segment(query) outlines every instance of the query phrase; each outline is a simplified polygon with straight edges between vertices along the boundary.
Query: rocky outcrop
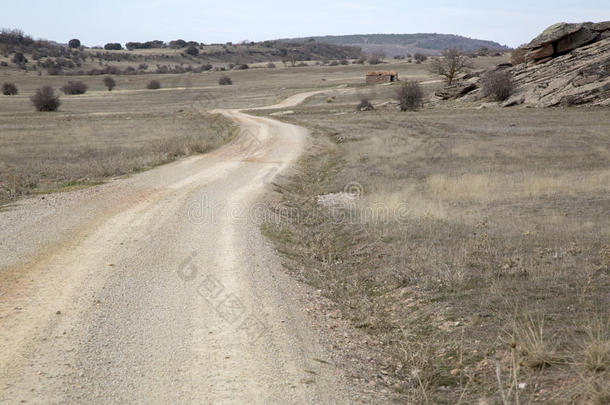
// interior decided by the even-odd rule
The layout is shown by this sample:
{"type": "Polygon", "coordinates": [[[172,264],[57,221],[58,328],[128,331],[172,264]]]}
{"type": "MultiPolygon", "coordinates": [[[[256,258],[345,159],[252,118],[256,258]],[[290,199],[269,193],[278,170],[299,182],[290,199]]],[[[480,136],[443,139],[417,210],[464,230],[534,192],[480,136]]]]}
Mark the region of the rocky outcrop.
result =
{"type": "Polygon", "coordinates": [[[435,95],[440,98],[444,100],[453,100],[461,97],[473,91],[478,87],[475,83],[467,82],[458,82],[448,86],[436,91],[435,95]]]}
{"type": "Polygon", "coordinates": [[[529,63],[545,63],[559,56],[563,55],[583,46],[608,38],[610,33],[610,22],[594,23],[589,22],[577,24],[560,23],[553,25],[547,29],[523,48],[525,51],[525,60],[529,63]]]}
{"type": "Polygon", "coordinates": [[[523,104],[545,107],[561,105],[610,105],[610,37],[589,45],[580,47],[567,54],[555,58],[541,65],[533,65],[521,64],[508,70],[513,73],[517,89],[514,95],[504,103],[504,107],[523,104]]]}
{"type": "MultiPolygon", "coordinates": [[[[491,70],[504,70],[510,72],[513,76],[515,88],[514,94],[500,105],[507,107],[522,105],[541,107],[591,105],[610,106],[610,22],[574,24],[556,24],[546,30],[528,45],[528,53],[529,63],[522,63],[515,66],[499,65],[491,70]]],[[[483,100],[480,90],[474,90],[460,100],[467,102],[474,102],[483,100]]],[[[479,72],[472,72],[473,80],[483,75],[479,72]]]]}

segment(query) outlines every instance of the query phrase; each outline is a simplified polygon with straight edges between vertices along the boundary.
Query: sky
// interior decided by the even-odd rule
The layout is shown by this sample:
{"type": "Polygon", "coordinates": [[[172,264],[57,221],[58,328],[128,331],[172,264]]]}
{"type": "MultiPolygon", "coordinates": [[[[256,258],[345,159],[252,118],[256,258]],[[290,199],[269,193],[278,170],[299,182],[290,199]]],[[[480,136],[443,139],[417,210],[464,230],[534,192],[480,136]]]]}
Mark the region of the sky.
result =
{"type": "Polygon", "coordinates": [[[436,33],[455,34],[480,39],[491,40],[514,47],[528,42],[549,26],[557,22],[610,21],[610,0],[505,0],[501,1],[487,0],[370,1],[348,0],[335,1],[311,0],[306,2],[255,0],[208,1],[186,0],[106,0],[102,1],[88,0],[34,0],[20,1],[0,0],[0,28],[21,29],[36,39],[42,38],[64,43],[73,38],[78,38],[87,46],[103,45],[109,42],[119,42],[182,39],[208,43],[240,42],[244,40],[259,41],[272,39],[326,35],[389,33],[436,33]]]}

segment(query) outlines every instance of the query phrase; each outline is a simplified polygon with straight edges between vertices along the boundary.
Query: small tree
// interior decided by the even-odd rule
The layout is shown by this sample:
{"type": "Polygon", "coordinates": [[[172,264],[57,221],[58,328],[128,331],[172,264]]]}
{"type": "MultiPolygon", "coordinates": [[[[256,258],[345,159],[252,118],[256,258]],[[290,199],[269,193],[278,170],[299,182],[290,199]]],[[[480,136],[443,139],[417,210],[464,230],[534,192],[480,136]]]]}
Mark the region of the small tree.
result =
{"type": "Polygon", "coordinates": [[[7,96],[16,95],[18,94],[18,90],[15,84],[6,82],[2,86],[2,94],[7,96]]]}
{"type": "Polygon", "coordinates": [[[79,48],[81,45],[81,43],[79,39],[71,39],[68,44],[70,48],[79,48]]]}
{"type": "Polygon", "coordinates": [[[75,95],[84,94],[87,90],[88,88],[86,84],[82,82],[78,81],[70,81],[60,89],[67,95],[75,95]]]}
{"type": "Polygon", "coordinates": [[[104,45],[104,49],[107,50],[122,50],[123,48],[121,44],[119,43],[108,43],[104,45]]]}
{"type": "Polygon", "coordinates": [[[159,81],[155,80],[150,80],[147,85],[147,89],[152,90],[159,89],[161,88],[161,84],[159,81]]]}
{"type": "Polygon", "coordinates": [[[374,54],[368,59],[368,63],[371,65],[376,65],[382,63],[383,63],[384,54],[374,54]]]}
{"type": "Polygon", "coordinates": [[[23,65],[28,63],[28,59],[24,56],[24,54],[20,52],[16,52],[13,58],[12,57],[12,62],[18,65],[23,65]]]}
{"type": "Polygon", "coordinates": [[[415,110],[423,104],[423,98],[424,94],[422,89],[418,82],[412,81],[407,81],[400,87],[397,93],[397,97],[401,111],[415,110]]]}
{"type": "Polygon", "coordinates": [[[454,47],[443,52],[443,56],[434,60],[431,65],[431,72],[445,77],[448,85],[452,84],[455,77],[465,69],[471,66],[467,57],[456,48],[454,47]]]}
{"type": "Polygon", "coordinates": [[[112,77],[108,76],[103,79],[103,81],[105,86],[107,87],[108,91],[112,91],[116,84],[115,80],[112,77]]]}
{"type": "Polygon", "coordinates": [[[30,99],[32,103],[38,111],[56,111],[59,107],[61,103],[58,96],[56,96],[52,87],[48,86],[44,86],[44,87],[37,89],[34,95],[30,99]]]}
{"type": "Polygon", "coordinates": [[[492,97],[499,101],[503,101],[509,98],[512,94],[514,90],[514,81],[511,73],[507,71],[492,71],[485,74],[481,79],[482,93],[484,97],[492,97]]]}
{"type": "Polygon", "coordinates": [[[233,84],[231,79],[230,77],[225,75],[225,76],[220,77],[219,82],[218,80],[219,85],[231,85],[233,84]]]}
{"type": "Polygon", "coordinates": [[[191,46],[187,48],[186,53],[192,56],[197,56],[199,54],[199,50],[194,46],[191,46]]]}
{"type": "Polygon", "coordinates": [[[427,55],[420,53],[415,53],[414,58],[415,60],[419,62],[423,62],[427,60],[427,55]]]}

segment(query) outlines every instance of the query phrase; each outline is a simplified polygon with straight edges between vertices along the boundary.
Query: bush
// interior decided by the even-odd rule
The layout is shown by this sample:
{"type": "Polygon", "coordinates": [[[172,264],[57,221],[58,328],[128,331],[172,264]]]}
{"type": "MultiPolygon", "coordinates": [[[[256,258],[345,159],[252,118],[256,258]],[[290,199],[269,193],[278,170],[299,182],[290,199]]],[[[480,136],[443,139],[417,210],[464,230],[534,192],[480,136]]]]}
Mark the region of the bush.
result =
{"type": "Polygon", "coordinates": [[[59,107],[61,103],[59,97],[55,95],[53,88],[49,86],[44,86],[44,87],[37,89],[34,95],[30,99],[32,103],[38,111],[56,111],[59,107]]]}
{"type": "Polygon", "coordinates": [[[187,48],[186,53],[192,56],[197,56],[199,54],[199,50],[194,46],[191,46],[187,48]]]}
{"type": "Polygon", "coordinates": [[[398,91],[397,96],[399,104],[401,111],[415,110],[423,104],[423,91],[419,83],[412,81],[408,81],[402,85],[398,91]]]}
{"type": "Polygon", "coordinates": [[[342,59],[339,63],[342,65],[349,65],[349,61],[346,59],[342,59]]]}
{"type": "Polygon", "coordinates": [[[18,94],[18,90],[15,84],[6,82],[2,86],[2,94],[5,95],[9,96],[18,94]]]}
{"type": "Polygon", "coordinates": [[[74,82],[70,81],[60,89],[67,95],[75,95],[84,94],[87,90],[87,85],[82,82],[78,81],[74,82]]]}
{"type": "Polygon", "coordinates": [[[220,86],[221,85],[231,85],[233,84],[231,79],[230,77],[225,75],[220,78],[218,82],[220,86]]]}
{"type": "Polygon", "coordinates": [[[238,64],[233,67],[234,70],[245,70],[249,69],[249,65],[247,64],[238,64]]]}
{"type": "Polygon", "coordinates": [[[381,55],[373,55],[368,59],[368,63],[371,65],[375,65],[379,64],[383,62],[383,56],[381,55]]]}
{"type": "Polygon", "coordinates": [[[22,65],[28,63],[28,59],[25,57],[23,53],[19,52],[17,52],[12,59],[12,62],[18,65],[22,65]]]}
{"type": "Polygon", "coordinates": [[[138,66],[138,70],[146,70],[148,69],[148,65],[144,63],[140,63],[138,66]]]}
{"type": "Polygon", "coordinates": [[[267,64],[267,68],[276,68],[276,65],[275,64],[270,62],[270,63],[267,64]]]}
{"type": "Polygon", "coordinates": [[[374,110],[374,106],[366,99],[362,99],[360,103],[359,103],[357,107],[357,111],[370,111],[374,110]]]}
{"type": "Polygon", "coordinates": [[[515,66],[526,62],[526,58],[525,57],[526,53],[527,53],[525,49],[521,47],[517,48],[511,52],[511,63],[515,66]]]}
{"type": "Polygon", "coordinates": [[[108,76],[103,79],[103,81],[105,86],[107,87],[108,91],[112,91],[116,84],[115,80],[111,77],[108,76]]]}
{"type": "Polygon", "coordinates": [[[79,39],[71,39],[68,44],[70,48],[79,48],[81,45],[81,43],[79,39]]]}
{"type": "Polygon", "coordinates": [[[414,58],[416,61],[423,62],[427,60],[427,55],[420,53],[416,53],[414,56],[414,58]]]}
{"type": "Polygon", "coordinates": [[[159,81],[155,80],[150,80],[147,85],[147,89],[152,90],[159,89],[161,88],[161,84],[159,81]]]}
{"type": "Polygon", "coordinates": [[[503,101],[509,98],[514,91],[514,81],[511,73],[507,71],[492,71],[485,74],[481,79],[482,93],[484,97],[492,97],[496,100],[503,101]]]}
{"type": "Polygon", "coordinates": [[[104,47],[105,50],[122,50],[123,48],[121,44],[119,43],[106,43],[104,47]]]}

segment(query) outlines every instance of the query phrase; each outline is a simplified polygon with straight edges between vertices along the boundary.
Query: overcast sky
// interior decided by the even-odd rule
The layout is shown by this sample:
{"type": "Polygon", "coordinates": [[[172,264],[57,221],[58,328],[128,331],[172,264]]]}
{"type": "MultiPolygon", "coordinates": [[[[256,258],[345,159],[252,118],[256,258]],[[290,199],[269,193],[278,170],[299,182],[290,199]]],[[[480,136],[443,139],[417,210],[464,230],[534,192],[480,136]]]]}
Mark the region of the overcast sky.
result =
{"type": "Polygon", "coordinates": [[[19,28],[34,37],[66,42],[72,38],[79,38],[87,46],[102,45],[108,42],[146,41],[156,39],[167,41],[180,38],[206,43],[249,40],[256,41],[270,39],[323,35],[430,32],[456,34],[474,38],[492,40],[512,46],[528,42],[546,27],[557,22],[610,21],[610,0],[509,0],[415,1],[405,0],[367,1],[353,0],[333,1],[311,0],[302,2],[258,0],[207,1],[187,0],[106,0],[102,1],[64,0],[33,0],[19,1],[1,0],[0,28],[19,28]]]}

